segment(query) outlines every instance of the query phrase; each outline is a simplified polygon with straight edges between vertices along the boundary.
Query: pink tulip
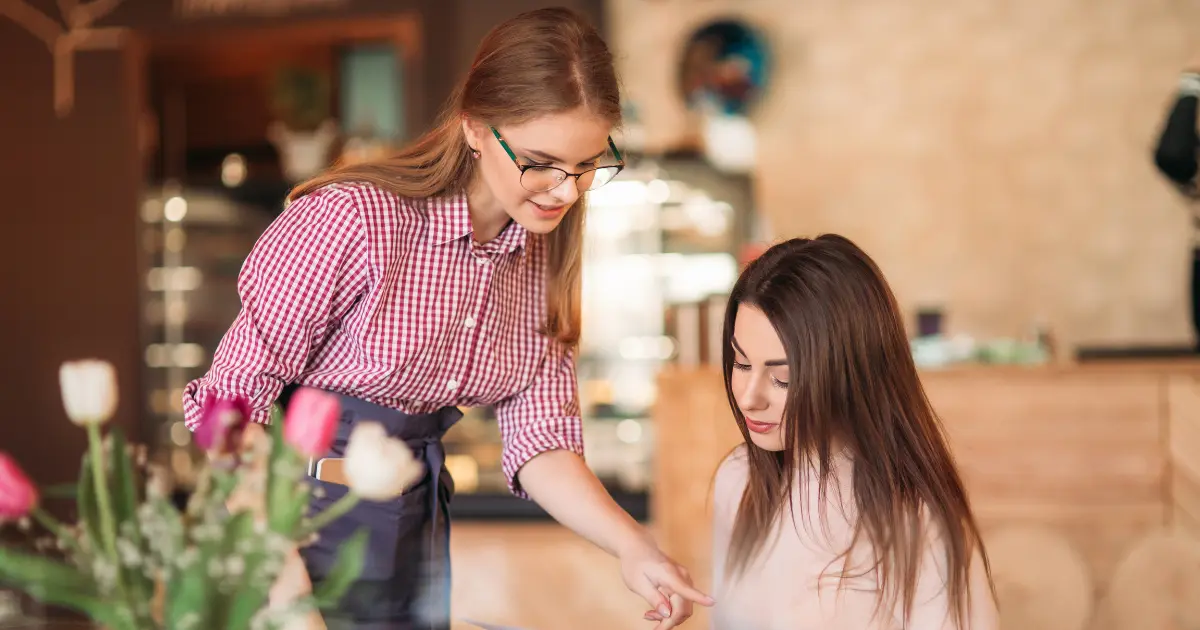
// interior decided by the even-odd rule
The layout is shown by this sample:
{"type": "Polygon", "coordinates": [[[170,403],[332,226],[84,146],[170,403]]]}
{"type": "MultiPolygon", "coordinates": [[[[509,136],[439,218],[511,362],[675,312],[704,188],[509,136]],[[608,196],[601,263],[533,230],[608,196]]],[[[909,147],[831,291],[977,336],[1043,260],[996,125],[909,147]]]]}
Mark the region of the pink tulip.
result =
{"type": "Polygon", "coordinates": [[[305,457],[315,458],[325,456],[329,450],[334,438],[338,425],[341,411],[339,402],[336,396],[314,389],[305,388],[298,391],[291,397],[286,414],[283,433],[285,441],[305,457]]]}
{"type": "Polygon", "coordinates": [[[204,406],[200,420],[195,427],[193,435],[197,445],[209,453],[220,454],[234,453],[240,450],[242,436],[250,417],[250,408],[246,400],[241,398],[228,399],[210,398],[204,406]]]}
{"type": "Polygon", "coordinates": [[[37,489],[16,462],[5,453],[0,452],[0,520],[17,520],[26,516],[37,505],[39,497],[37,489]]]}

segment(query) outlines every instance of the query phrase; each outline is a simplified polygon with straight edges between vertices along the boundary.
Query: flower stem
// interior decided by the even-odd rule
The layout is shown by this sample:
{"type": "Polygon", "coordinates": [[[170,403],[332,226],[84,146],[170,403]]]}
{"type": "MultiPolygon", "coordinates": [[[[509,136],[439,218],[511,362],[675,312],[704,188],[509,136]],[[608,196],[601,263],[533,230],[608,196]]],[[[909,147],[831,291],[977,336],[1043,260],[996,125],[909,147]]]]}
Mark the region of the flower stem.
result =
{"type": "Polygon", "coordinates": [[[116,542],[114,520],[108,488],[108,480],[103,455],[103,446],[98,424],[89,422],[87,426],[93,482],[97,497],[97,503],[100,513],[101,529],[104,547],[109,557],[115,564],[118,560],[116,550],[116,542]]]}
{"type": "Polygon", "coordinates": [[[74,537],[68,532],[65,526],[50,514],[39,507],[33,507],[31,514],[35,520],[48,530],[59,540],[73,551],[80,551],[78,544],[74,537]]]}
{"type": "Polygon", "coordinates": [[[88,423],[87,427],[94,488],[95,488],[104,548],[116,571],[116,594],[124,603],[125,612],[132,619],[136,607],[122,571],[120,561],[116,548],[115,518],[109,493],[108,480],[105,463],[102,439],[98,423],[88,423]]]}
{"type": "Polygon", "coordinates": [[[345,495],[336,501],[323,511],[310,519],[306,527],[300,530],[299,539],[303,539],[317,532],[338,518],[347,513],[360,501],[360,497],[352,491],[348,491],[345,495]]]}

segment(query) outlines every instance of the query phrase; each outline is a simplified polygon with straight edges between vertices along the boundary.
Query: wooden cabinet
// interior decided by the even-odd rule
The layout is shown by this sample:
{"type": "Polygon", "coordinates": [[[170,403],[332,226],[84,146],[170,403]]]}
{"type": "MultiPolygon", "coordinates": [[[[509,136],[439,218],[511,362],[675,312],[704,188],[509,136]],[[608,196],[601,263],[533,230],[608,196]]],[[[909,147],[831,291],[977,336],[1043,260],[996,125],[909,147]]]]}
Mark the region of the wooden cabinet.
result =
{"type": "MultiPolygon", "coordinates": [[[[1010,525],[1045,526],[1066,540],[1086,565],[1097,591],[1103,591],[1118,561],[1147,533],[1179,528],[1200,537],[1200,361],[1023,367],[970,367],[924,372],[921,380],[943,423],[985,536],[1010,525]]],[[[691,569],[705,588],[711,583],[710,546],[711,479],[719,462],[741,439],[728,408],[718,369],[664,371],[654,418],[657,439],[651,515],[665,550],[691,569]]]]}

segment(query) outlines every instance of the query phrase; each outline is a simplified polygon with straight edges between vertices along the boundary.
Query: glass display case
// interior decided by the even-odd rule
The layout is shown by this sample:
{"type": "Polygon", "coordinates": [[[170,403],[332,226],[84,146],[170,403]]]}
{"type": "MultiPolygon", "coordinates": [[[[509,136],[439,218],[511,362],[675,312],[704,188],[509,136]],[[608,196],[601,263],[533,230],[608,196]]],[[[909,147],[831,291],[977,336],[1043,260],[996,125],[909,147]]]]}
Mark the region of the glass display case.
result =
{"type": "Polygon", "coordinates": [[[191,448],[191,434],[182,423],[182,387],[208,370],[213,352],[240,309],[236,283],[238,273],[253,244],[269,224],[273,216],[257,206],[243,204],[218,191],[169,185],[146,194],[142,204],[142,241],[147,262],[143,299],[145,405],[150,431],[180,486],[187,488],[191,485],[193,464],[200,455],[191,448]]]}

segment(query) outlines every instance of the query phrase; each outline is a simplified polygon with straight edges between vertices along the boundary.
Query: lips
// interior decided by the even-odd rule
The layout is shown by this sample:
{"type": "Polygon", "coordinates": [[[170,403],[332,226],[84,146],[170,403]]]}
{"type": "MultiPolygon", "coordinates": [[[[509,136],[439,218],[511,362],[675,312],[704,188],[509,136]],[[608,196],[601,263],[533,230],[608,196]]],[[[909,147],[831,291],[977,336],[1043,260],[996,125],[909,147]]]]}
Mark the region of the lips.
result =
{"type": "Polygon", "coordinates": [[[566,206],[547,206],[530,201],[534,208],[536,213],[541,217],[549,219],[558,217],[566,208],[566,206]]]}
{"type": "Polygon", "coordinates": [[[749,417],[745,417],[744,419],[748,430],[756,433],[763,434],[773,431],[778,425],[778,423],[768,423],[760,422],[749,417]]]}

